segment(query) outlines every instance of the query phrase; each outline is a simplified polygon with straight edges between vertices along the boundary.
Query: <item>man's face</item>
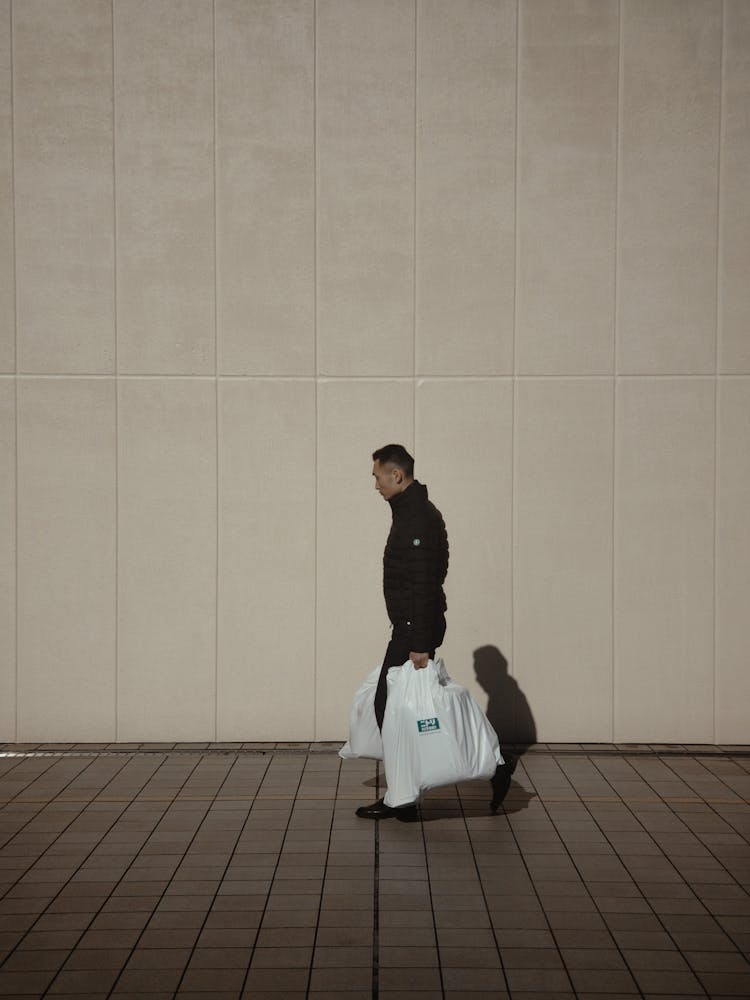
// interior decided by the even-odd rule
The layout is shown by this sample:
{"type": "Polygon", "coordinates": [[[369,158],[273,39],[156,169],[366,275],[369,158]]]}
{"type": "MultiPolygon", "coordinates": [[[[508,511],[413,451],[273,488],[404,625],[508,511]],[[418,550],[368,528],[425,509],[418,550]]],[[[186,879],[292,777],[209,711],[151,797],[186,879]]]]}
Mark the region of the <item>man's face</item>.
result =
{"type": "Polygon", "coordinates": [[[375,480],[375,488],[385,500],[389,500],[401,491],[403,476],[403,472],[397,467],[389,463],[383,464],[376,460],[373,465],[373,469],[372,474],[375,480]]]}

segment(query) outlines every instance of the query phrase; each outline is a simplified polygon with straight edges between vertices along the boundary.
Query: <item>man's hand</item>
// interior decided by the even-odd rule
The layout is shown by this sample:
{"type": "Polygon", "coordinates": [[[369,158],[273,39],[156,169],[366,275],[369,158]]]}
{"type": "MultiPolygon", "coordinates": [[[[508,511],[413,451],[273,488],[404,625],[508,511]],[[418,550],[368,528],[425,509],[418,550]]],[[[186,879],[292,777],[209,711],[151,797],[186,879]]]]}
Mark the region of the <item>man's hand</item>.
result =
{"type": "Polygon", "coordinates": [[[412,652],[408,655],[413,664],[415,669],[421,669],[427,667],[429,659],[429,654],[426,652],[412,652]]]}

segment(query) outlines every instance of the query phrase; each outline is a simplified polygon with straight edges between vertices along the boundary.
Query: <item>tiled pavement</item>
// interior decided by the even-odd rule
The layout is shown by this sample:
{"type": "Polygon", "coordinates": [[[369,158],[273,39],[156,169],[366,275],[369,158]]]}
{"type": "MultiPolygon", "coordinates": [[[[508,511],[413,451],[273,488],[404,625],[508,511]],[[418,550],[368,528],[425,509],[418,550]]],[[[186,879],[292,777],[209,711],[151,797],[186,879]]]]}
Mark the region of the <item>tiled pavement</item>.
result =
{"type": "Polygon", "coordinates": [[[240,997],[336,1000],[469,998],[473,1000],[656,997],[750,997],[750,752],[745,748],[536,746],[522,756],[503,814],[490,816],[486,783],[439,789],[424,800],[421,824],[358,820],[353,808],[377,797],[379,777],[373,762],[339,760],[332,745],[151,744],[124,746],[5,746],[0,752],[0,997],[43,997],[235,1000],[240,997]]]}

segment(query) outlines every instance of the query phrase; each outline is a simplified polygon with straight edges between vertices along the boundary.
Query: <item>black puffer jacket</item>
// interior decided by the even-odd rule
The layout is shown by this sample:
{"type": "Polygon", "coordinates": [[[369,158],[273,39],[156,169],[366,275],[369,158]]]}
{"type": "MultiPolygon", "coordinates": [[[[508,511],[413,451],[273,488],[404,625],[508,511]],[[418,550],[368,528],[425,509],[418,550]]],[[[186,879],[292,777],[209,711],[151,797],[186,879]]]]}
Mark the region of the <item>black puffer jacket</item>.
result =
{"type": "Polygon", "coordinates": [[[390,499],[393,519],[383,558],[383,587],[387,611],[391,622],[399,631],[408,633],[412,652],[432,651],[442,640],[445,628],[444,614],[447,606],[442,587],[447,574],[449,554],[447,534],[442,516],[428,498],[427,488],[415,480],[407,489],[390,499]]]}

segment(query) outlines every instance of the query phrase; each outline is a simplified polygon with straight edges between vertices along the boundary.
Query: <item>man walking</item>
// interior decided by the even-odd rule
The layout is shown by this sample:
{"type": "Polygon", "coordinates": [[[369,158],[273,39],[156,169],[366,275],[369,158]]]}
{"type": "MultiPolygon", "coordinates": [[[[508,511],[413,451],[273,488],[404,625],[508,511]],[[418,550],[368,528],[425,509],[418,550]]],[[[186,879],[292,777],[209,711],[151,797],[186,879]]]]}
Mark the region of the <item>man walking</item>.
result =
{"type": "MultiPolygon", "coordinates": [[[[387,673],[391,667],[400,666],[410,660],[416,670],[424,668],[442,642],[446,631],[446,603],[443,585],[447,574],[449,554],[447,534],[442,516],[428,498],[428,489],[414,478],[414,459],[401,444],[388,444],[373,453],[373,474],[376,489],[391,506],[392,522],[383,557],[383,588],[387,612],[392,626],[392,636],[385,653],[375,696],[375,713],[378,725],[382,729],[387,697],[387,673]]],[[[355,813],[362,818],[382,819],[394,816],[406,823],[418,819],[416,803],[392,809],[381,799],[371,805],[358,808],[355,813]]]]}

